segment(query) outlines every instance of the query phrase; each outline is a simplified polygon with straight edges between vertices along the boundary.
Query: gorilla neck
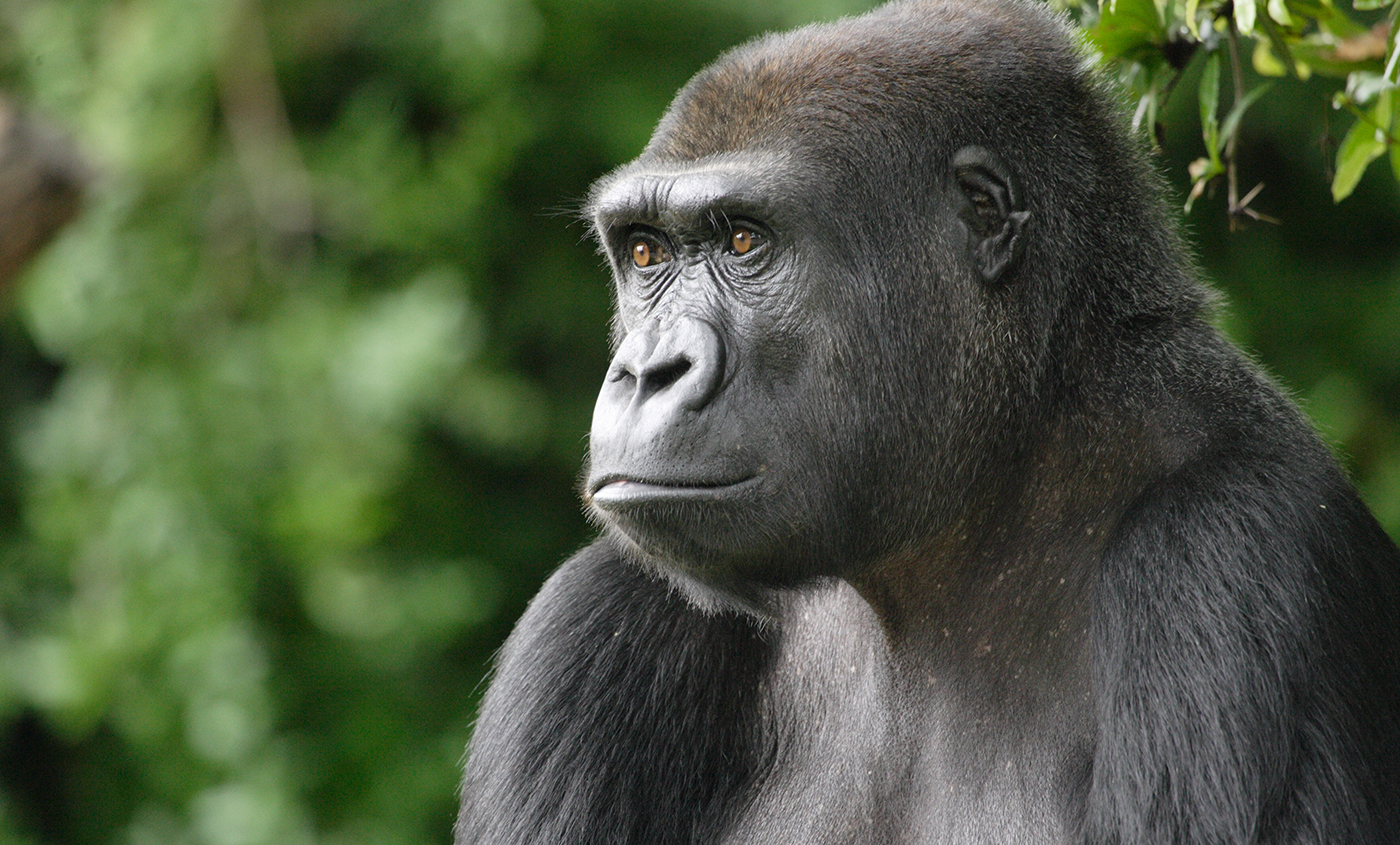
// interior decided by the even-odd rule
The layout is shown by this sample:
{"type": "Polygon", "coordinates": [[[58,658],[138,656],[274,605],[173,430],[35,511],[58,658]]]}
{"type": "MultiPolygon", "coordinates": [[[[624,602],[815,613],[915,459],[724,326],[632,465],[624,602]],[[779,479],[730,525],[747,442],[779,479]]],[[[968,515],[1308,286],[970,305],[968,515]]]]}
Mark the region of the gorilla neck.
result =
{"type": "Polygon", "coordinates": [[[1037,691],[1049,687],[1063,692],[1084,682],[1092,587],[1084,561],[1097,553],[1095,539],[1101,531],[1087,532],[1078,545],[1064,542],[1043,546],[1044,556],[998,553],[998,548],[1036,548],[1019,539],[1028,520],[976,539],[969,533],[964,541],[892,558],[871,574],[849,581],[877,617],[888,647],[897,687],[909,684],[915,700],[928,697],[915,688],[946,684],[971,712],[1005,712],[1018,720],[1034,716],[1021,707],[1059,696],[1040,696],[1037,691]]]}
{"type": "Polygon", "coordinates": [[[1172,464],[1162,427],[1151,421],[1151,414],[1125,408],[1097,416],[1082,414],[1076,423],[1047,426],[1036,451],[1016,461],[1019,471],[1001,473],[1017,483],[970,499],[957,518],[918,547],[897,552],[847,579],[877,615],[896,661],[905,655],[911,666],[940,677],[965,678],[959,688],[974,696],[979,688],[1000,699],[1016,688],[1032,691],[1040,683],[1064,684],[1063,674],[1083,671],[1098,560],[1122,513],[1150,480],[1161,475],[1172,464]],[[1106,431],[1131,447],[1106,448],[1099,433],[1106,431]]]}

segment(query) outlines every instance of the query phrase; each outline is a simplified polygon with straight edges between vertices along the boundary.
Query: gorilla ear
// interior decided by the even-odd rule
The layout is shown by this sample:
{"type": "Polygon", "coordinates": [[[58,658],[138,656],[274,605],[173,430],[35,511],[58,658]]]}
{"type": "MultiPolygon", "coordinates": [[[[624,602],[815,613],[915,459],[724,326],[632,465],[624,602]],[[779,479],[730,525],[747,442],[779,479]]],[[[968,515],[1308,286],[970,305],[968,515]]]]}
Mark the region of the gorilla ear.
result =
{"type": "Polygon", "coordinates": [[[961,206],[958,213],[968,228],[967,254],[984,282],[994,283],[1016,259],[1020,246],[1020,231],[1030,213],[1021,209],[1020,191],[1013,175],[993,152],[978,146],[966,146],[957,151],[953,158],[953,170],[961,195],[961,206]]]}

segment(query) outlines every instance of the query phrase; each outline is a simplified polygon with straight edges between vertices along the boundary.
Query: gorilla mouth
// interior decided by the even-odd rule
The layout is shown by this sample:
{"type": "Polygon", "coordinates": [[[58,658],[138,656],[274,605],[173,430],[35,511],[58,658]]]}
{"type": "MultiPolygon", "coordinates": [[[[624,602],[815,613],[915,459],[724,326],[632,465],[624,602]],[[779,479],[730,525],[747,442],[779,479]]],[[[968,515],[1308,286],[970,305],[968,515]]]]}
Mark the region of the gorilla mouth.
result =
{"type": "Polygon", "coordinates": [[[660,481],[644,480],[618,475],[606,476],[593,485],[589,497],[591,503],[602,508],[651,503],[724,499],[743,493],[757,484],[761,477],[756,474],[735,480],[713,481],[660,481]]]}

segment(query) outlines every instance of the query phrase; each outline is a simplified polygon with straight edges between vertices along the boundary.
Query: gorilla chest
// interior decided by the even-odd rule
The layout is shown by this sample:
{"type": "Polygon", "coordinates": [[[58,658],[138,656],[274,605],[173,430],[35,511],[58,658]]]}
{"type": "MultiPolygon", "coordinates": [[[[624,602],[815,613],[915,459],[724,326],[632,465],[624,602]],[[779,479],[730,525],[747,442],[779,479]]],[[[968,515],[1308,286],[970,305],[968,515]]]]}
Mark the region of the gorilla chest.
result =
{"type": "Polygon", "coordinates": [[[1035,707],[1043,697],[1020,690],[977,695],[943,676],[901,668],[858,612],[839,597],[813,606],[785,633],[783,653],[766,682],[764,744],[772,750],[769,764],[722,841],[728,843],[807,843],[811,845],[895,845],[925,843],[984,845],[1065,842],[1081,797],[1074,788],[1086,770],[1092,734],[1087,694],[1066,694],[1062,677],[1058,707],[1035,707]]]}
{"type": "Polygon", "coordinates": [[[942,764],[926,762],[901,783],[877,769],[838,755],[787,768],[782,779],[763,788],[722,841],[731,845],[802,843],[809,845],[915,845],[919,843],[946,845],[1043,845],[1070,841],[1064,802],[1058,798],[1059,785],[1050,782],[1046,774],[1061,767],[1031,772],[1023,761],[1005,761],[993,771],[979,764],[954,771],[942,764]]]}

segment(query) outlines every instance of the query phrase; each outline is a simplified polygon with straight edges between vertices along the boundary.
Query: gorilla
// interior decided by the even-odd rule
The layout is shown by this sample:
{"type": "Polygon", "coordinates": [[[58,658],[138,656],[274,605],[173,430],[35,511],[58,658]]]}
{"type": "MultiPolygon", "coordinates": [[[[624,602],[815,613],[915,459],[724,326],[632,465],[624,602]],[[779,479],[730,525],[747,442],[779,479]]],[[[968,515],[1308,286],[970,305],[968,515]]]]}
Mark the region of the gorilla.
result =
{"type": "Polygon", "coordinates": [[[613,357],[597,400],[582,498],[601,535],[551,576],[501,650],[469,750],[455,842],[459,845],[1066,843],[1074,844],[1400,843],[1400,556],[1292,402],[1208,323],[1212,297],[1197,283],[1146,157],[1127,129],[1120,104],[1060,16],[1024,0],[902,0],[860,17],[756,39],[704,70],[677,95],[640,158],[597,182],[585,209],[614,281],[613,357]]]}

